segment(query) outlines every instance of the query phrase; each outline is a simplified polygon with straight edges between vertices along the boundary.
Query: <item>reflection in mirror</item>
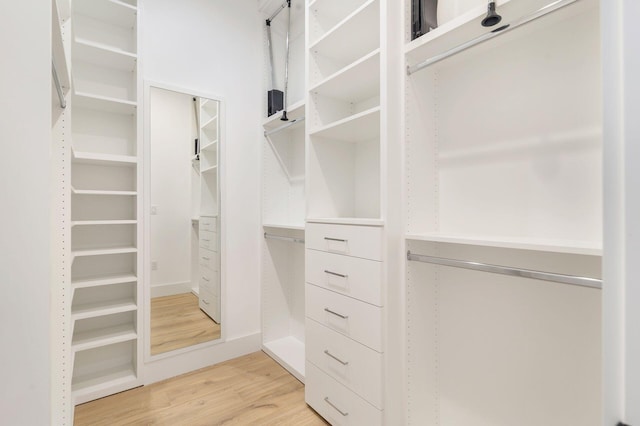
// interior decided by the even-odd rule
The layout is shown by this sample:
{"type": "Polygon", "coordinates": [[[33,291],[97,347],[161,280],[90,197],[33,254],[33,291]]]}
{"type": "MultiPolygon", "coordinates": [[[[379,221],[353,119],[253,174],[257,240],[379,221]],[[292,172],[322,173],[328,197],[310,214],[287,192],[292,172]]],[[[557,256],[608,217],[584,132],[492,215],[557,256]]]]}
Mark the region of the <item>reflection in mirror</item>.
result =
{"type": "Polygon", "coordinates": [[[150,184],[150,266],[150,331],[151,356],[217,339],[221,336],[219,213],[218,155],[219,145],[219,101],[197,97],[184,93],[151,87],[149,96],[150,184]]]}

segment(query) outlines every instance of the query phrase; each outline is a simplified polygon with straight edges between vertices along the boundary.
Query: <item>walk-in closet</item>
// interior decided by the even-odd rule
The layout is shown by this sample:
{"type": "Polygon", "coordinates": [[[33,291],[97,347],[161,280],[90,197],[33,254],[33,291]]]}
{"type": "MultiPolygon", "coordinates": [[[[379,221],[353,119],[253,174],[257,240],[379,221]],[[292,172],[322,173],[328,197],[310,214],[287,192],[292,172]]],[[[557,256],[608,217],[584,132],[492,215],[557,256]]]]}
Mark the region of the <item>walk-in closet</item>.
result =
{"type": "Polygon", "coordinates": [[[0,71],[2,157],[1,328],[4,343],[0,425],[104,426],[134,424],[409,426],[630,426],[640,424],[640,243],[639,151],[640,71],[640,4],[633,0],[29,0],[7,3],[0,38],[4,61],[0,71]]]}

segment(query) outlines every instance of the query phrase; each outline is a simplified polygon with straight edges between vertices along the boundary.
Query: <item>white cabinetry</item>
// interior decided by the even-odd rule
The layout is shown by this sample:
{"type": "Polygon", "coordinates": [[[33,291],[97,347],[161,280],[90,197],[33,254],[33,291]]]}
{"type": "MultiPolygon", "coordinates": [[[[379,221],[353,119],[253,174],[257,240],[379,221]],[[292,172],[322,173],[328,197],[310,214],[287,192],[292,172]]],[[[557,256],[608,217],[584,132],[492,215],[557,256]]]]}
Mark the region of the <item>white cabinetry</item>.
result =
{"type": "Polygon", "coordinates": [[[308,91],[307,120],[307,175],[308,185],[306,249],[306,338],[307,344],[306,367],[309,374],[306,384],[306,401],[332,424],[382,424],[385,402],[384,373],[383,314],[386,284],[385,269],[384,188],[382,184],[387,138],[381,125],[387,112],[384,57],[387,45],[384,40],[387,3],[383,0],[315,0],[307,8],[307,75],[308,91]]]}
{"type": "MultiPolygon", "coordinates": [[[[437,62],[438,55],[489,31],[480,25],[487,6],[479,7],[406,44],[405,55],[411,73],[405,76],[406,247],[412,252],[435,257],[592,278],[601,277],[602,213],[602,115],[598,1],[580,0],[519,28],[511,29],[490,40],[437,62]],[[434,57],[436,62],[420,70],[412,67],[434,57]]],[[[406,283],[407,423],[411,425],[437,424],[518,425],[601,424],[601,355],[600,293],[598,289],[411,261],[407,263],[406,283]]],[[[497,8],[505,24],[512,24],[554,2],[546,11],[552,10],[563,2],[523,0],[502,2],[497,8]]]]}
{"type": "Polygon", "coordinates": [[[73,367],[72,384],[74,403],[80,403],[140,385],[141,345],[141,290],[139,244],[140,240],[139,215],[141,205],[138,190],[140,186],[140,148],[137,142],[140,130],[137,108],[139,84],[136,49],[138,35],[138,10],[135,4],[111,0],[75,0],[73,4],[71,20],[73,31],[71,49],[73,95],[71,101],[72,122],[71,207],[71,252],[73,263],[71,274],[72,302],[71,306],[73,367]]]}

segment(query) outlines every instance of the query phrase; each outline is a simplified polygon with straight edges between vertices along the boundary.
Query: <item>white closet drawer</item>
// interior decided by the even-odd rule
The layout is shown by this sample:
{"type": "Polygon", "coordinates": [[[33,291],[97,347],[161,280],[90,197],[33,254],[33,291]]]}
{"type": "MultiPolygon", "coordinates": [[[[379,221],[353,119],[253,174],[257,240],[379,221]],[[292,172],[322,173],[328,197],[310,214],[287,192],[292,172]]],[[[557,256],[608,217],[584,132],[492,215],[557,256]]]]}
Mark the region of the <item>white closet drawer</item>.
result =
{"type": "Polygon", "coordinates": [[[201,216],[199,220],[199,231],[205,231],[216,232],[217,230],[217,218],[213,217],[203,216],[201,216]]]}
{"type": "Polygon", "coordinates": [[[330,423],[335,426],[382,426],[382,412],[369,403],[323,372],[312,363],[307,360],[305,368],[305,401],[330,423]]]}
{"type": "Polygon", "coordinates": [[[308,318],[305,323],[306,328],[305,345],[306,359],[335,379],[378,408],[382,409],[382,355],[371,349],[308,318]]]}
{"type": "Polygon", "coordinates": [[[218,253],[204,248],[199,248],[199,265],[204,268],[214,271],[219,271],[219,258],[218,253]]]}
{"type": "Polygon", "coordinates": [[[306,284],[306,316],[377,351],[382,353],[382,309],[378,307],[310,284],[306,284]]]}
{"type": "Polygon", "coordinates": [[[200,308],[208,314],[212,318],[216,321],[219,321],[218,308],[220,305],[220,301],[218,297],[206,288],[201,287],[198,291],[199,304],[200,308]]]}
{"type": "Polygon", "coordinates": [[[203,248],[214,251],[218,251],[217,242],[217,233],[208,231],[200,231],[199,240],[200,247],[203,248]]]}
{"type": "Polygon", "coordinates": [[[307,223],[305,232],[306,248],[341,254],[368,259],[382,261],[382,242],[383,228],[379,227],[307,223]]]}
{"type": "Polygon", "coordinates": [[[200,268],[199,289],[205,289],[212,292],[216,295],[218,294],[219,282],[219,274],[215,271],[205,268],[200,268]]]}
{"type": "Polygon", "coordinates": [[[382,276],[382,262],[346,256],[314,250],[306,250],[306,263],[305,274],[307,282],[359,299],[378,306],[382,306],[381,286],[382,276]]]}

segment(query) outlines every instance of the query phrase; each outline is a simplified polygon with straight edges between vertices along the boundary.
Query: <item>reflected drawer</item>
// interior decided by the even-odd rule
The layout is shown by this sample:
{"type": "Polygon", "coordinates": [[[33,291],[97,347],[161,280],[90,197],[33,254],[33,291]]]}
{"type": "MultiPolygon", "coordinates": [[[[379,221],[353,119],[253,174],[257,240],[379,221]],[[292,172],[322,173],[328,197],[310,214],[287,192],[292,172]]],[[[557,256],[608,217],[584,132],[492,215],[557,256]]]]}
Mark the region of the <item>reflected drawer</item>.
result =
{"type": "Polygon", "coordinates": [[[200,248],[199,253],[199,265],[210,270],[215,271],[219,271],[219,257],[218,253],[204,248],[200,248]]]}
{"type": "Polygon", "coordinates": [[[382,352],[382,308],[309,284],[306,284],[306,316],[379,352],[382,352]]]}
{"type": "Polygon", "coordinates": [[[382,426],[382,412],[316,367],[313,363],[307,361],[305,368],[305,401],[330,423],[335,426],[382,426]]]}
{"type": "Polygon", "coordinates": [[[214,251],[218,251],[217,238],[217,233],[208,231],[201,231],[199,237],[199,243],[201,248],[203,248],[214,251]]]}
{"type": "Polygon", "coordinates": [[[371,349],[308,318],[305,323],[305,345],[306,359],[335,379],[378,408],[382,409],[382,355],[371,349]]]}
{"type": "Polygon", "coordinates": [[[321,251],[307,249],[306,254],[306,260],[305,277],[307,282],[359,299],[378,306],[382,306],[382,288],[381,284],[382,278],[382,262],[375,261],[329,253],[321,251]]]}
{"type": "Polygon", "coordinates": [[[368,259],[382,261],[382,242],[383,228],[378,227],[307,223],[305,231],[306,248],[341,254],[368,259]]]}
{"type": "Polygon", "coordinates": [[[216,295],[211,292],[206,288],[199,288],[199,307],[217,322],[219,322],[219,315],[216,314],[219,312],[219,299],[216,295]]]}
{"type": "Polygon", "coordinates": [[[219,295],[219,276],[218,272],[205,268],[200,268],[199,287],[201,289],[203,288],[215,294],[216,296],[219,295]]]}
{"type": "Polygon", "coordinates": [[[217,218],[208,216],[200,216],[199,221],[199,229],[200,231],[204,231],[217,232],[217,218]]]}

